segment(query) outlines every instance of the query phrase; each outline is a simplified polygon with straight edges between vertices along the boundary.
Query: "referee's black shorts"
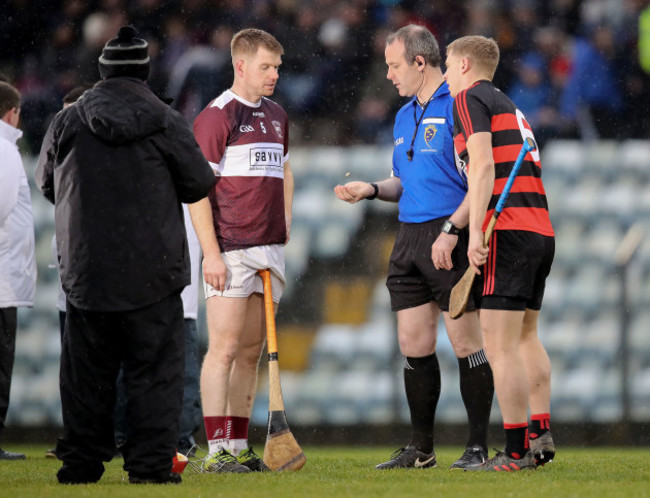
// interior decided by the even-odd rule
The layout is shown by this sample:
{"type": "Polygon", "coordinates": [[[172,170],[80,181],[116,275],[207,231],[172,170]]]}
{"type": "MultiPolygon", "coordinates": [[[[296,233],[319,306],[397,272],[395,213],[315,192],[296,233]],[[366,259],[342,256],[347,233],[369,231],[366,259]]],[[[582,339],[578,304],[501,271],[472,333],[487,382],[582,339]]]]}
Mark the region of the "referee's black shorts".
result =
{"type": "Polygon", "coordinates": [[[544,294],[546,279],[550,271],[555,251],[555,239],[551,236],[545,236],[534,232],[514,230],[496,230],[493,234],[490,242],[487,262],[481,270],[481,276],[475,279],[480,282],[483,297],[476,297],[477,307],[483,309],[500,309],[521,311],[526,309],[540,310],[544,294]]]}
{"type": "MultiPolygon", "coordinates": [[[[453,270],[436,270],[431,259],[432,245],[441,232],[442,226],[448,217],[421,223],[400,223],[390,260],[386,285],[390,293],[392,310],[397,311],[418,306],[434,300],[442,311],[448,311],[450,292],[455,284],[462,276],[468,267],[467,251],[468,231],[463,229],[458,237],[458,242],[452,253],[453,270]]],[[[467,307],[468,312],[476,309],[471,295],[467,307]]]]}

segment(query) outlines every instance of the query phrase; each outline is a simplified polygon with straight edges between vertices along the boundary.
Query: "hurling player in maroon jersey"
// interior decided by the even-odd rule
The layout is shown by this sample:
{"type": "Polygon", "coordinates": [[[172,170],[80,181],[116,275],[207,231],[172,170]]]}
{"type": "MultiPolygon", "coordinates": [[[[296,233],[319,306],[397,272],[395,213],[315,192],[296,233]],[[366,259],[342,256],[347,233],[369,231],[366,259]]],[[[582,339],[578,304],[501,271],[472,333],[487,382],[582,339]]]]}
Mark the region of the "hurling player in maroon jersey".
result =
{"type": "Polygon", "coordinates": [[[455,147],[460,158],[467,163],[470,210],[470,238],[468,253],[470,264],[483,279],[482,297],[478,298],[485,351],[493,371],[495,388],[503,419],[506,438],[506,448],[480,467],[484,470],[511,471],[546,463],[554,457],[555,449],[550,432],[550,360],[537,335],[537,323],[543,297],[546,278],[550,270],[554,253],[554,234],[550,221],[546,196],[541,178],[539,151],[528,152],[513,186],[488,247],[483,246],[483,234],[524,140],[534,136],[523,114],[506,95],[493,86],[492,79],[499,61],[499,50],[495,41],[481,36],[466,36],[448,45],[445,77],[454,98],[455,147]],[[527,418],[527,408],[531,409],[531,425],[527,418]]]}
{"type": "Polygon", "coordinates": [[[259,29],[244,29],[233,36],[231,46],[234,80],[232,87],[213,100],[196,118],[193,126],[196,140],[218,178],[208,198],[190,207],[194,223],[204,254],[203,263],[209,342],[201,373],[201,395],[209,453],[203,464],[204,470],[212,472],[241,472],[269,470],[248,445],[248,426],[256,391],[258,363],[265,339],[265,327],[262,280],[257,274],[257,270],[270,268],[273,298],[277,308],[285,284],[284,245],[289,238],[293,192],[293,178],[288,160],[288,122],[286,112],[277,104],[267,98],[273,94],[278,78],[283,48],[273,36],[259,29]]]}

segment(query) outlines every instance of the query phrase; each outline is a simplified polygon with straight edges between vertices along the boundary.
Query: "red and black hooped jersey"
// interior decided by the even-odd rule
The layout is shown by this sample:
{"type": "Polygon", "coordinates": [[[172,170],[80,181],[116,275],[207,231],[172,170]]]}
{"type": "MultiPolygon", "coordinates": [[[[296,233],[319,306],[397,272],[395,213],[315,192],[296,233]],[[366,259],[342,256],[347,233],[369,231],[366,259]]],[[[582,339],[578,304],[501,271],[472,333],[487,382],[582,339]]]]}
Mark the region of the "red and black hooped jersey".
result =
{"type": "MultiPolygon", "coordinates": [[[[495,181],[492,195],[482,230],[486,229],[525,138],[530,137],[534,139],[533,133],[523,114],[508,97],[495,87],[490,81],[482,80],[457,95],[454,104],[454,145],[459,159],[466,164],[469,170],[471,166],[465,141],[473,134],[479,132],[491,132],[493,153],[495,168],[495,181]]],[[[550,220],[546,195],[541,177],[541,167],[539,150],[528,153],[514,182],[506,203],[495,229],[500,230],[519,230],[530,231],[549,236],[555,235],[550,220]]]]}

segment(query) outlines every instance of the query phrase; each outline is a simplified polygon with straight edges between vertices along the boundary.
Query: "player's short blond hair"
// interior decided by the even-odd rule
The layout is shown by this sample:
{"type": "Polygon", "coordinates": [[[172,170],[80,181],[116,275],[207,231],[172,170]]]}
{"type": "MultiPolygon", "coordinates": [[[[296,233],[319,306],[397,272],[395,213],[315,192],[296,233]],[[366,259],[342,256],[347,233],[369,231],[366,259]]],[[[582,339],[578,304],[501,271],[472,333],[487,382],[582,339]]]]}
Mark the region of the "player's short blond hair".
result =
{"type": "Polygon", "coordinates": [[[275,37],[263,30],[252,28],[247,28],[236,33],[231,40],[231,54],[234,63],[235,56],[246,55],[252,55],[256,54],[258,49],[262,47],[273,53],[280,55],[284,54],[284,49],[275,37]]]}
{"type": "Polygon", "coordinates": [[[498,44],[494,39],[481,36],[466,36],[457,39],[447,46],[447,55],[452,54],[459,57],[468,57],[481,74],[487,76],[491,80],[495,74],[499,61],[500,54],[498,44]]]}

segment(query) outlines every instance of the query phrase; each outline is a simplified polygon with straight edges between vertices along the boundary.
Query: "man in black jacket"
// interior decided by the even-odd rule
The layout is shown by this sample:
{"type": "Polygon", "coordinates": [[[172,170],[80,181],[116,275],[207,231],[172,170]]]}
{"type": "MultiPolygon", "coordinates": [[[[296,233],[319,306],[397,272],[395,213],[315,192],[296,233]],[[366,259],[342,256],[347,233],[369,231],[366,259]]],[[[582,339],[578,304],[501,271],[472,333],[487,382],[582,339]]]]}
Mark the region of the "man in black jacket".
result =
{"type": "Polygon", "coordinates": [[[135,29],[125,26],[104,48],[98,63],[102,80],[70,107],[56,115],[44,139],[36,172],[36,183],[45,197],[55,204],[55,224],[62,283],[67,299],[67,318],[62,350],[60,379],[64,432],[56,450],[63,462],[57,478],[63,484],[98,482],[104,470],[103,462],[114,456],[113,415],[116,376],[122,364],[127,397],[126,415],[131,434],[123,450],[125,468],[132,483],[180,482],[180,476],[170,473],[178,435],[183,392],[184,350],[183,310],[180,293],[190,281],[190,266],[181,203],[195,203],[206,196],[216,178],[182,117],[157,98],[145,84],[149,69],[147,42],[135,37],[135,29]]]}

